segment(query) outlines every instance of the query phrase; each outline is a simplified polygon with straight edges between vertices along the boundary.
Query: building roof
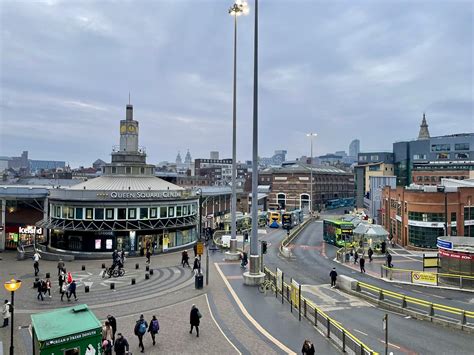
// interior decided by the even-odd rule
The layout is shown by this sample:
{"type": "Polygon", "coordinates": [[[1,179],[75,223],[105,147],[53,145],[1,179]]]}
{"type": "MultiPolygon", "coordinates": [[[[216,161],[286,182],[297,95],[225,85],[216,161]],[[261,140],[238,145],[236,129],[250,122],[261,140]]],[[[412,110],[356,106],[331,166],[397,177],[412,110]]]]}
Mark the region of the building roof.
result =
{"type": "Polygon", "coordinates": [[[70,187],[68,189],[77,190],[111,190],[115,191],[124,190],[128,191],[163,190],[185,190],[184,188],[168,182],[162,179],[152,176],[135,176],[131,177],[121,176],[100,176],[70,187]]]}
{"type": "Polygon", "coordinates": [[[82,304],[71,307],[57,309],[43,313],[31,314],[32,324],[39,341],[44,341],[63,337],[99,328],[101,328],[101,324],[93,312],[88,309],[87,305],[82,304]]]}
{"type": "Polygon", "coordinates": [[[390,234],[380,225],[376,225],[364,223],[360,223],[353,231],[354,234],[360,234],[370,236],[387,236],[390,234]]]}
{"type": "Polygon", "coordinates": [[[296,173],[300,172],[303,173],[307,173],[311,171],[311,169],[314,173],[341,174],[347,174],[347,172],[341,169],[331,166],[312,165],[300,162],[289,164],[284,164],[280,167],[271,167],[263,170],[262,173],[296,173]]]}

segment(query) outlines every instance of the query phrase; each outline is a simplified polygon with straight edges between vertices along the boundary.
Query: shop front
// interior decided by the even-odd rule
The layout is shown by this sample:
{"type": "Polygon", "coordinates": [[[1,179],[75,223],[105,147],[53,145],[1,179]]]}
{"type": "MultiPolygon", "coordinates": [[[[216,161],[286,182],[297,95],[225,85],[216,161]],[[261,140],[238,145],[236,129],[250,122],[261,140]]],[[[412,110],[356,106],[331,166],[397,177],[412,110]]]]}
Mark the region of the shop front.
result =
{"type": "Polygon", "coordinates": [[[19,246],[26,246],[35,245],[39,243],[45,243],[46,239],[43,234],[43,230],[42,228],[30,225],[21,226],[11,225],[7,225],[5,229],[5,249],[14,250],[19,246]]]}
{"type": "MultiPolygon", "coordinates": [[[[439,258],[439,263],[440,267],[439,272],[441,273],[465,276],[463,283],[464,286],[474,286],[474,242],[473,238],[465,237],[447,237],[443,236],[443,237],[438,238],[437,242],[439,258]]],[[[458,279],[449,278],[444,282],[450,282],[459,283],[458,279]]]]}

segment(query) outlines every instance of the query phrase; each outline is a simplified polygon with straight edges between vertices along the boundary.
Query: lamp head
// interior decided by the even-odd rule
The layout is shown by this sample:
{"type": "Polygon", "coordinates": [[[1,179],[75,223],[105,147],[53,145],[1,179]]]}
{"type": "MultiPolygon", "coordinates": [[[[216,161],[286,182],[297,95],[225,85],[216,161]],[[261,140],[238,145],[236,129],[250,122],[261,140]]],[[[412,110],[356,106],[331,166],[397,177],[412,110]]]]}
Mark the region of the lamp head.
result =
{"type": "Polygon", "coordinates": [[[7,291],[12,292],[17,291],[21,286],[21,280],[10,279],[12,280],[5,282],[4,286],[7,291]]]}
{"type": "Polygon", "coordinates": [[[228,11],[231,16],[236,16],[247,15],[249,12],[249,8],[247,2],[243,0],[235,0],[234,4],[230,7],[229,11],[228,11]]]}

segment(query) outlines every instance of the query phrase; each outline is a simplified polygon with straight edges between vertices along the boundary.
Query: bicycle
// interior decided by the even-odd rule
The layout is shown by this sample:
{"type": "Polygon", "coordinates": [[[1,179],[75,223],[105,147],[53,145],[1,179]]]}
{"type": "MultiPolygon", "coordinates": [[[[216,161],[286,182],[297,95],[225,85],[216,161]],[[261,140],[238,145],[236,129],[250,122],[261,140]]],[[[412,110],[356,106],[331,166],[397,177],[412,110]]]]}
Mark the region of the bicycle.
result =
{"type": "Polygon", "coordinates": [[[274,283],[270,280],[266,279],[263,283],[259,285],[259,290],[260,292],[265,294],[266,296],[267,290],[271,290],[273,294],[274,293],[276,292],[276,287],[274,283]]]}
{"type": "Polygon", "coordinates": [[[125,269],[121,268],[117,269],[107,268],[102,272],[102,278],[105,278],[107,275],[109,278],[114,277],[120,277],[125,275],[125,269]]]}

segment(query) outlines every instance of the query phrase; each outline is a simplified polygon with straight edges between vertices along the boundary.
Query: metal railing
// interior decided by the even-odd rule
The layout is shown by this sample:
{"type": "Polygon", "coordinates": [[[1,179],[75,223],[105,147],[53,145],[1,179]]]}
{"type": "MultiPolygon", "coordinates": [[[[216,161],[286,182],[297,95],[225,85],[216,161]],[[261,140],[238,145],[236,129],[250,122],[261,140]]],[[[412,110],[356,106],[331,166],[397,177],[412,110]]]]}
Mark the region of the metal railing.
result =
{"type": "Polygon", "coordinates": [[[367,295],[376,300],[385,301],[389,303],[405,309],[410,309],[432,318],[436,318],[456,323],[458,323],[462,327],[468,326],[474,330],[474,312],[427,301],[384,289],[362,282],[357,282],[356,291],[367,295]]]}
{"type": "MultiPolygon", "coordinates": [[[[291,295],[291,286],[282,280],[281,287],[275,294],[275,299],[281,299],[282,303],[286,300],[290,305],[290,311],[297,310],[299,319],[302,317],[306,318],[310,323],[321,331],[341,348],[343,352],[350,352],[354,354],[369,355],[377,355],[379,354],[371,349],[346,329],[337,321],[331,318],[311,301],[300,294],[298,298],[298,303],[294,304],[291,295]]],[[[278,285],[276,275],[266,267],[264,269],[266,279],[270,280],[275,286],[278,285]]]]}
{"type": "Polygon", "coordinates": [[[449,287],[463,289],[474,289],[474,276],[458,274],[441,273],[417,270],[390,268],[385,265],[381,265],[380,273],[382,278],[385,278],[393,281],[397,281],[414,284],[449,287]]]}
{"type": "Polygon", "coordinates": [[[307,227],[305,226],[309,225],[314,219],[315,221],[315,217],[311,216],[306,220],[302,222],[297,228],[291,230],[290,234],[281,241],[279,249],[281,254],[285,255],[290,256],[291,252],[287,249],[288,245],[307,227]],[[284,251],[287,250],[286,252],[284,251]]]}

